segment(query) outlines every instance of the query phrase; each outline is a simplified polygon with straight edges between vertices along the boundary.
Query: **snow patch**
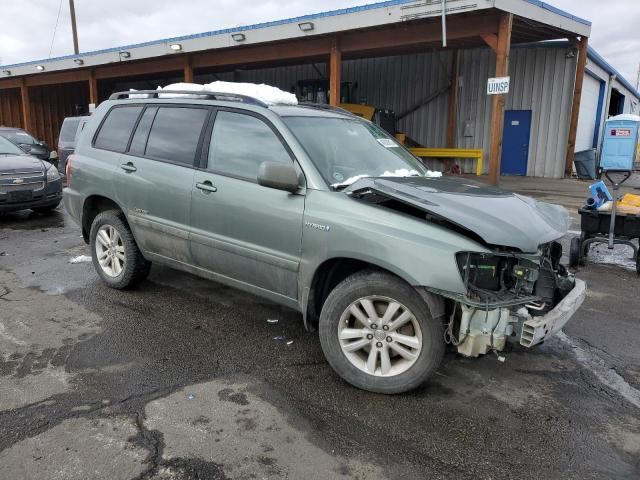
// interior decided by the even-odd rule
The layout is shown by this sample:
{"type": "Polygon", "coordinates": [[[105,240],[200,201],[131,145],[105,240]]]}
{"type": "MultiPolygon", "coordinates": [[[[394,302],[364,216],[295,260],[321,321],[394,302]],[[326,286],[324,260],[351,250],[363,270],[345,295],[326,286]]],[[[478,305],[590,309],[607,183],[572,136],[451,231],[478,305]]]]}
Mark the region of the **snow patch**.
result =
{"type": "MultiPolygon", "coordinates": [[[[231,82],[217,81],[208,84],[184,83],[177,83],[168,85],[163,88],[158,86],[158,91],[167,90],[175,90],[201,92],[211,92],[244,95],[257,99],[269,105],[298,105],[297,97],[291,93],[283,91],[275,87],[264,84],[243,83],[231,82]]],[[[188,94],[165,94],[159,93],[158,98],[170,98],[193,97],[188,94]]]]}
{"type": "Polygon", "coordinates": [[[92,257],[84,255],[79,255],[81,256],[74,257],[69,260],[69,263],[73,264],[84,263],[89,263],[92,261],[92,257]]]}
{"type": "MultiPolygon", "coordinates": [[[[378,177],[408,177],[421,176],[419,172],[415,170],[403,169],[398,169],[394,171],[386,171],[378,177]]],[[[330,185],[335,188],[337,187],[348,186],[363,178],[371,177],[369,175],[357,175],[347,179],[343,182],[330,185]]],[[[424,176],[430,178],[437,178],[442,177],[442,172],[428,170],[424,176]]]]}

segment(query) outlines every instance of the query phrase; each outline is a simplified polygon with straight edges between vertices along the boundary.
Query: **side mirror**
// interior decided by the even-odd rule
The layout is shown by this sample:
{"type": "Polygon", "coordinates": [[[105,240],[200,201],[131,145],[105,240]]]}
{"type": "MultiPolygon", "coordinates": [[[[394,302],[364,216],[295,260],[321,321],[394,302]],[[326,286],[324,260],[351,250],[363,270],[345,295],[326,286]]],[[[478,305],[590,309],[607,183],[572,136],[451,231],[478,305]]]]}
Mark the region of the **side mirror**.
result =
{"type": "Polygon", "coordinates": [[[287,191],[293,193],[299,190],[300,184],[297,172],[293,164],[286,164],[275,162],[265,161],[260,166],[257,178],[259,184],[266,187],[287,191]]]}

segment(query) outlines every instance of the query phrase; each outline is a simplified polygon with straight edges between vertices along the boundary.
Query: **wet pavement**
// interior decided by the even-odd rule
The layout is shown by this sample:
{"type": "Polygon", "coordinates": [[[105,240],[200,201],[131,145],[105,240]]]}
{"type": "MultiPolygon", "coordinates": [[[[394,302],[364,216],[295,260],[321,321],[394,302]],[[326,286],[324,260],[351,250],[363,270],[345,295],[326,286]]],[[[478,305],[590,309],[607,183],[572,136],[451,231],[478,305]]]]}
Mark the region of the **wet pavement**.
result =
{"type": "Polygon", "coordinates": [[[220,285],[165,268],[153,267],[150,278],[133,292],[117,292],[101,285],[90,263],[70,263],[70,259],[89,253],[81,238],[80,230],[61,209],[50,216],[22,213],[0,217],[0,477],[15,479],[65,478],[145,479],[344,478],[405,478],[508,479],[513,478],[640,479],[640,281],[624,255],[601,249],[576,274],[589,283],[589,297],[562,335],[533,350],[508,352],[504,364],[491,354],[480,359],[465,359],[449,353],[435,377],[414,393],[387,397],[357,390],[341,381],[325,362],[316,334],[306,332],[296,313],[220,285]],[[274,340],[279,335],[294,343],[274,340]]]}

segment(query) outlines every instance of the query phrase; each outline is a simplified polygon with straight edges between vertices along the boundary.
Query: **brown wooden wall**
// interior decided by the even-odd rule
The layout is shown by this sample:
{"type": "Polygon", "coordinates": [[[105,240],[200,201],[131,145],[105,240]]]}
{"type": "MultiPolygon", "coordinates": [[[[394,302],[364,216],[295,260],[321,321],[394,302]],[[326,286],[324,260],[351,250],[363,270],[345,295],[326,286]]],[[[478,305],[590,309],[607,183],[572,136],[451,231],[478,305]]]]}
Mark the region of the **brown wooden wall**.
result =
{"type": "Polygon", "coordinates": [[[51,149],[56,149],[60,128],[65,117],[78,115],[86,112],[89,101],[89,90],[87,81],[33,87],[29,87],[32,133],[38,140],[44,140],[51,149]]]}
{"type": "Polygon", "coordinates": [[[12,88],[10,89],[6,89],[0,90],[0,125],[15,127],[23,127],[23,118],[22,113],[20,92],[19,88],[12,88]]]}

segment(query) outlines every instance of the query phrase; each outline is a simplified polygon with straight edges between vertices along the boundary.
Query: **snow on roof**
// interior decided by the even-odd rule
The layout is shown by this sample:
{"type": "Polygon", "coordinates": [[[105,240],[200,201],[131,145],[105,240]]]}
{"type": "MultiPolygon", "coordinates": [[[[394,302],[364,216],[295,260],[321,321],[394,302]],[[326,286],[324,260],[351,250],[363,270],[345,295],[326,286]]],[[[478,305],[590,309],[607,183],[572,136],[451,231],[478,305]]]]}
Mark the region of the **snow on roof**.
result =
{"type": "MultiPolygon", "coordinates": [[[[158,86],[158,90],[177,91],[190,91],[199,92],[206,91],[210,92],[243,95],[259,100],[268,105],[298,105],[297,97],[293,94],[265,84],[243,83],[216,81],[208,84],[184,83],[177,83],[168,85],[163,88],[158,86]]],[[[158,94],[158,98],[169,97],[175,98],[179,96],[190,96],[187,94],[158,94]]]]}

